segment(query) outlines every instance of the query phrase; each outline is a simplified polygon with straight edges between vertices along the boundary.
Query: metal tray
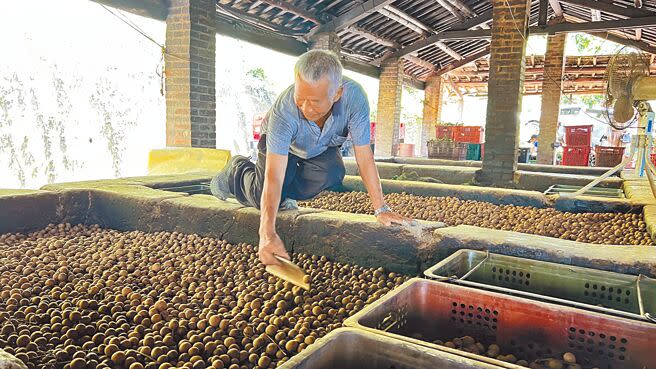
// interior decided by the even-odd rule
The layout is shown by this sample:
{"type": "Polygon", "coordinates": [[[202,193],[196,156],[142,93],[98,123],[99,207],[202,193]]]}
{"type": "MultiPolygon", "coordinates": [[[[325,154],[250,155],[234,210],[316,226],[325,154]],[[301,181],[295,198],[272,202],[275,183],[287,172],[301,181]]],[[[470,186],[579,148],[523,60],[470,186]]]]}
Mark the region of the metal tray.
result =
{"type": "Polygon", "coordinates": [[[472,368],[493,369],[498,367],[460,356],[431,349],[418,345],[351,328],[340,328],[330,333],[290,359],[278,369],[392,369],[467,369],[472,368]]]}
{"type": "Polygon", "coordinates": [[[656,280],[642,276],[636,276],[535,260],[489,253],[466,249],[461,249],[424,272],[428,278],[516,295],[574,306],[629,318],[656,322],[656,280]]]}
{"type": "MultiPolygon", "coordinates": [[[[441,350],[448,351],[446,347],[430,343],[436,340],[445,340],[468,335],[485,344],[497,343],[505,353],[512,353],[520,359],[530,360],[559,356],[566,352],[573,352],[582,368],[619,369],[656,369],[656,351],[653,346],[656,341],[656,325],[644,322],[558,305],[430,280],[413,278],[345,321],[344,325],[441,350]]],[[[497,365],[487,357],[463,352],[464,355],[497,365]]],[[[507,368],[520,368],[516,365],[501,364],[507,368]]]]}
{"type": "MultiPolygon", "coordinates": [[[[592,187],[591,189],[585,192],[585,195],[592,196],[612,198],[625,198],[625,195],[622,189],[597,187],[592,187]]],[[[573,193],[581,189],[583,186],[564,185],[560,185],[556,184],[549,187],[544,193],[545,195],[549,195],[565,193],[573,193]]]]}

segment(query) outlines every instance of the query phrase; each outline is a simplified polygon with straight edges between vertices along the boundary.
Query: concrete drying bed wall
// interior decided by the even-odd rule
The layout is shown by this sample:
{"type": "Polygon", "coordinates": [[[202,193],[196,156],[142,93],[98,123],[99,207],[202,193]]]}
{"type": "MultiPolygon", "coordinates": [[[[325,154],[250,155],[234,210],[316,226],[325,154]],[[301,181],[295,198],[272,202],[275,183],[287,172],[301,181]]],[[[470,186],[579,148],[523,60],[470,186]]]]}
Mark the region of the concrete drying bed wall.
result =
{"type": "MultiPolygon", "coordinates": [[[[414,172],[421,177],[429,177],[447,184],[467,184],[472,182],[476,172],[479,168],[475,166],[459,166],[437,165],[413,164],[404,164],[383,162],[379,162],[377,165],[381,179],[390,179],[403,173],[409,174],[414,172]]],[[[544,193],[550,186],[558,184],[582,186],[586,185],[598,177],[595,175],[591,175],[555,173],[547,173],[531,171],[519,170],[516,172],[517,180],[517,185],[519,189],[539,191],[544,193]]],[[[623,180],[618,177],[611,177],[599,183],[599,187],[620,188],[623,180]]],[[[351,160],[345,160],[346,173],[349,175],[359,175],[357,164],[351,160]]],[[[435,159],[425,159],[428,160],[437,160],[435,159]]]]}
{"type": "MultiPolygon", "coordinates": [[[[388,228],[378,224],[373,216],[351,214],[313,209],[302,209],[298,211],[280,213],[278,228],[282,238],[293,251],[324,255],[338,261],[374,267],[385,266],[388,270],[417,275],[458,248],[488,249],[500,253],[632,273],[642,273],[656,277],[656,247],[612,246],[586,244],[538,236],[466,226],[446,227],[439,223],[423,222],[424,229],[388,228]]],[[[43,191],[0,194],[1,232],[26,232],[40,228],[50,223],[63,222],[97,224],[119,230],[178,231],[223,238],[233,242],[257,243],[259,211],[231,202],[222,202],[208,195],[189,195],[182,193],[168,192],[151,188],[192,183],[210,179],[209,174],[180,176],[133,178],[110,181],[98,181],[61,184],[45,186],[43,191]]],[[[536,197],[532,201],[539,205],[544,199],[536,197]]],[[[486,198],[493,199],[495,195],[489,192],[486,198]]],[[[518,191],[489,189],[491,191],[518,191]]]]}
{"type": "MultiPolygon", "coordinates": [[[[610,168],[594,167],[578,167],[534,164],[518,163],[518,170],[533,172],[552,173],[583,175],[588,175],[599,176],[605,173],[610,168]]],[[[451,166],[458,166],[475,167],[480,168],[482,165],[481,161],[462,160],[462,161],[443,159],[415,158],[409,158],[397,157],[395,158],[377,158],[376,161],[381,162],[403,164],[426,165],[451,166]]],[[[349,158],[344,160],[353,160],[349,158]]]]}

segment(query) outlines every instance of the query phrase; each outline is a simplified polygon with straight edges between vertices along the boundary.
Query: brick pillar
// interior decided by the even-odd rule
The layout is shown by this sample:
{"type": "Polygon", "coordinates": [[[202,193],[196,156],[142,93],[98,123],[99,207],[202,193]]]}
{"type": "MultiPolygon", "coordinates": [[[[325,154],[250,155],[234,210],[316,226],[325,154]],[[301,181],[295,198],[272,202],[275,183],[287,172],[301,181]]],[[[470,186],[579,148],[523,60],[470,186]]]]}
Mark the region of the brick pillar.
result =
{"type": "Polygon", "coordinates": [[[339,38],[337,34],[333,32],[325,32],[314,35],[310,41],[310,49],[318,49],[329,50],[335,52],[339,57],[341,48],[341,43],[339,38]]]}
{"type": "Polygon", "coordinates": [[[554,150],[553,145],[556,141],[560,106],[561,90],[563,73],[565,44],[567,34],[563,34],[549,35],[547,39],[547,50],[545,55],[544,76],[542,87],[542,100],[540,122],[540,130],[537,161],[541,164],[553,164],[554,154],[554,150]]]}
{"type": "Polygon", "coordinates": [[[166,146],[216,148],[215,59],[216,55],[215,22],[216,7],[214,0],[170,0],[170,6],[167,18],[165,67],[166,75],[166,146]]]}
{"type": "Polygon", "coordinates": [[[442,81],[440,76],[431,75],[426,79],[425,92],[423,111],[423,117],[419,144],[421,148],[421,156],[426,157],[427,155],[427,141],[436,137],[435,126],[441,121],[443,90],[442,81]]]}
{"type": "Polygon", "coordinates": [[[379,81],[379,88],[378,103],[375,136],[375,152],[376,156],[395,156],[398,150],[402,87],[403,83],[403,65],[401,59],[394,59],[384,62],[381,68],[381,73],[379,81]]]}
{"type": "Polygon", "coordinates": [[[486,135],[485,154],[481,169],[477,173],[476,178],[479,183],[490,185],[506,186],[512,184],[517,164],[519,120],[524,79],[526,38],[528,37],[528,12],[530,0],[492,0],[493,8],[493,15],[487,112],[486,123],[486,135]]]}

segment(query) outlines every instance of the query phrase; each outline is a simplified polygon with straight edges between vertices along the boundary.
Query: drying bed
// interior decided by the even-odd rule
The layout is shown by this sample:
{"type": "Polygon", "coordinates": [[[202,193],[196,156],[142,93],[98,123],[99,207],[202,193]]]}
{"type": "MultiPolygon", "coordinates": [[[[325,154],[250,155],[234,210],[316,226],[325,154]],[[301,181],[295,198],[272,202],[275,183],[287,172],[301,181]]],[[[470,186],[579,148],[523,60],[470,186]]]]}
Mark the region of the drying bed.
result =
{"type": "Polygon", "coordinates": [[[274,368],[333,329],[341,326],[343,320],[406,280],[404,276],[373,269],[332,262],[323,257],[296,254],[293,259],[312,276],[310,291],[299,290],[266,273],[252,245],[233,244],[214,238],[175,232],[124,232],[92,226],[59,224],[28,234],[9,233],[0,235],[0,347],[35,369],[79,369],[124,368],[128,369],[205,368],[274,368]]]}
{"type": "MultiPolygon", "coordinates": [[[[460,199],[452,197],[419,196],[402,193],[385,194],[385,200],[393,209],[406,216],[418,219],[443,222],[448,226],[466,225],[540,235],[587,243],[617,245],[651,245],[652,241],[641,214],[636,212],[580,213],[562,212],[552,208],[539,208],[509,205],[497,205],[486,202],[460,199]]],[[[299,204],[307,207],[363,214],[373,214],[372,207],[367,194],[363,192],[325,192],[314,199],[299,204]]]]}

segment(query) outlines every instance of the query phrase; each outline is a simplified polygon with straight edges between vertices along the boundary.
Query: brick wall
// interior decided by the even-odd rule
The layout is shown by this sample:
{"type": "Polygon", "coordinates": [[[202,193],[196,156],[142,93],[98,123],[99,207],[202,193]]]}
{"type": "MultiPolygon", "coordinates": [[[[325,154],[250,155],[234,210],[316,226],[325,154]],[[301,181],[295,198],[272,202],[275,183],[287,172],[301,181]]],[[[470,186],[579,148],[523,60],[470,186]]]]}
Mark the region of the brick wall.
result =
{"type": "Polygon", "coordinates": [[[506,186],[514,182],[514,173],[517,167],[518,134],[519,128],[519,115],[521,111],[521,103],[525,64],[524,58],[528,25],[528,16],[529,0],[492,0],[493,8],[493,14],[490,63],[490,73],[488,87],[488,98],[486,124],[486,134],[485,155],[482,168],[477,174],[476,178],[480,183],[506,186]]]}
{"type": "Polygon", "coordinates": [[[166,146],[199,147],[216,148],[216,142],[215,58],[216,54],[215,23],[215,4],[213,0],[171,0],[167,19],[165,64],[166,78],[166,146]]]}
{"type": "Polygon", "coordinates": [[[326,32],[320,33],[312,37],[310,41],[310,49],[316,49],[329,50],[335,52],[339,57],[341,48],[341,43],[339,38],[337,34],[333,32],[326,32]]]}
{"type": "Polygon", "coordinates": [[[378,156],[391,156],[396,155],[398,148],[401,105],[401,99],[403,79],[403,65],[401,59],[393,59],[385,62],[381,67],[381,73],[379,81],[379,90],[375,136],[375,154],[378,156]]]}
{"type": "Polygon", "coordinates": [[[543,164],[553,164],[554,154],[553,144],[555,143],[557,136],[557,129],[560,106],[561,90],[563,73],[565,44],[567,34],[563,34],[549,35],[547,39],[547,50],[545,56],[544,79],[542,87],[542,100],[540,122],[540,130],[538,150],[538,163],[543,164]]]}
{"type": "Polygon", "coordinates": [[[440,76],[429,76],[426,81],[424,95],[423,118],[419,144],[421,148],[421,156],[427,157],[427,147],[426,142],[431,139],[435,138],[435,126],[441,121],[442,104],[443,90],[442,81],[440,76]]]}

